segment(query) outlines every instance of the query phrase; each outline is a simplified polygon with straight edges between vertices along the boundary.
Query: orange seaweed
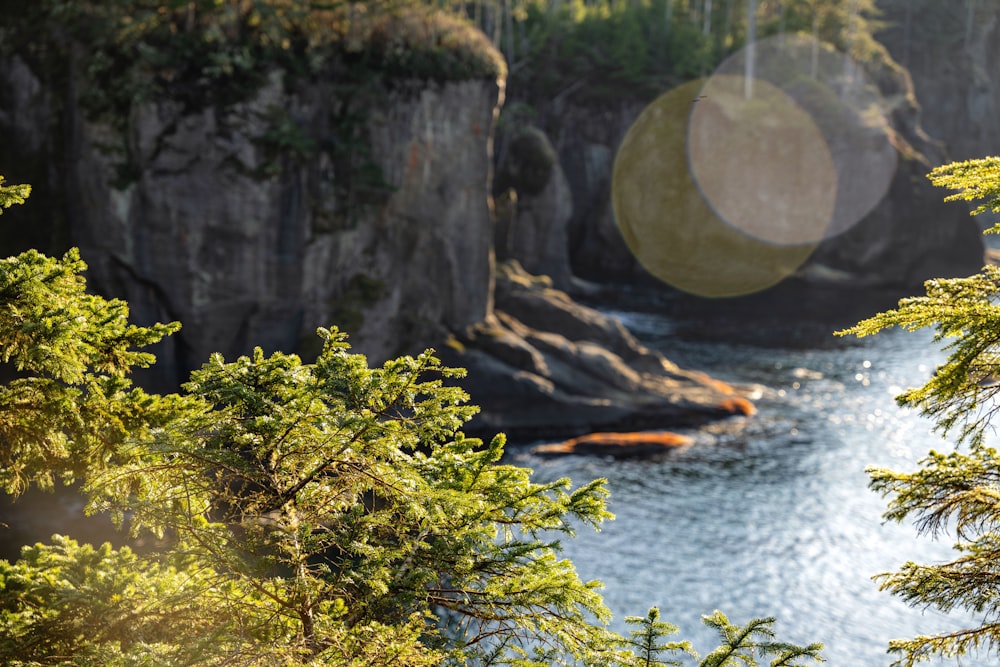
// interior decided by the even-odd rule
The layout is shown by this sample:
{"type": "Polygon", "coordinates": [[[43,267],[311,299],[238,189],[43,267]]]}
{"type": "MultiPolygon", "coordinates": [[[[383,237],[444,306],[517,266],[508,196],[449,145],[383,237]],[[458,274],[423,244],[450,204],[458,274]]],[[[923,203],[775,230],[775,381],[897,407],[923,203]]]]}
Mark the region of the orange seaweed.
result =
{"type": "Polygon", "coordinates": [[[601,432],[589,434],[557,443],[536,446],[532,451],[537,454],[590,454],[620,456],[653,455],[673,448],[690,444],[692,440],[688,436],[666,431],[656,432],[601,432]]]}
{"type": "Polygon", "coordinates": [[[719,408],[733,414],[741,414],[745,416],[752,416],[756,411],[755,406],[746,398],[738,396],[734,396],[722,400],[719,404],[719,408]]]}

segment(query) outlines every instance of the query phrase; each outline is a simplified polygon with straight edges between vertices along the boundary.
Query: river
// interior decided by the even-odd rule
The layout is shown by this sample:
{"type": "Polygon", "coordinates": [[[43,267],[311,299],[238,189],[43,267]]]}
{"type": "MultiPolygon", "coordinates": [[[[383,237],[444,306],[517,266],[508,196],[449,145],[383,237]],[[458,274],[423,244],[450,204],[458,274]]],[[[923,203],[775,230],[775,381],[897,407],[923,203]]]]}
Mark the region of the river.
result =
{"type": "MultiPolygon", "coordinates": [[[[624,615],[642,615],[654,604],[703,655],[716,645],[713,633],[701,623],[701,616],[719,608],[734,621],[744,622],[755,616],[776,616],[778,638],[799,643],[822,642],[827,663],[834,666],[888,666],[893,660],[886,652],[888,640],[954,629],[971,618],[911,608],[877,586],[870,577],[907,561],[938,562],[951,557],[951,539],[918,536],[912,525],[885,524],[881,518],[886,501],[869,489],[865,466],[874,465],[909,471],[929,449],[950,447],[917,412],[897,407],[893,399],[902,389],[922,383],[944,357],[928,332],[908,333],[894,330],[864,340],[794,335],[794,326],[784,323],[769,344],[738,342],[677,331],[679,323],[665,316],[620,311],[615,313],[644,341],[684,367],[700,369],[735,384],[759,386],[758,414],[742,423],[733,423],[716,433],[700,434],[694,445],[656,461],[610,460],[585,457],[542,459],[519,447],[512,452],[512,461],[535,469],[539,481],[568,476],[578,482],[606,476],[611,493],[610,508],[617,517],[598,533],[583,528],[576,539],[564,541],[565,555],[574,561],[583,579],[601,579],[616,629],[625,630],[624,615]]],[[[974,656],[967,664],[1000,664],[990,656],[974,656]]]]}

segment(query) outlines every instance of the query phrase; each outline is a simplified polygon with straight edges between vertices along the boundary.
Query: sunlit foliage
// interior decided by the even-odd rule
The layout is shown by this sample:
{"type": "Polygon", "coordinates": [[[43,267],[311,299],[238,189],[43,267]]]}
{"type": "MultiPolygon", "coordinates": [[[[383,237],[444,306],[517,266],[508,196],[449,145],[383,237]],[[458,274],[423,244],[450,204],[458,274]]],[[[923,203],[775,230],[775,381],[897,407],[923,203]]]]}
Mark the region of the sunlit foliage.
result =
{"type": "MultiPolygon", "coordinates": [[[[464,371],[443,367],[430,353],[393,359],[375,368],[349,349],[343,333],[322,329],[323,352],[309,365],[293,355],[260,351],[230,362],[215,354],[177,394],[150,395],[130,384],[129,371],[155,362],[145,348],[177,330],[178,324],[130,325],[127,304],[87,293],[80,256],[74,249],[58,261],[33,251],[0,262],[0,344],[13,378],[0,388],[0,482],[15,497],[32,485],[51,489],[57,481],[82,485],[90,512],[106,512],[133,538],[144,538],[145,548],[82,545],[58,534],[47,544],[25,545],[17,562],[0,561],[0,663],[16,667],[56,664],[102,667],[217,665],[423,667],[438,665],[595,665],[631,667],[665,664],[659,658],[692,652],[689,643],[665,640],[675,630],[652,610],[627,639],[609,630],[598,582],[583,582],[561,553],[559,538],[608,520],[604,479],[573,488],[568,479],[536,484],[527,468],[504,464],[502,435],[487,444],[464,437],[460,429],[475,411],[463,391],[447,382],[464,371]]],[[[777,656],[772,665],[818,660],[818,646],[798,647],[773,641],[772,619],[755,619],[740,627],[717,612],[706,619],[724,641],[700,665],[758,665],[757,657],[777,656]]]]}
{"type": "MultiPolygon", "coordinates": [[[[935,185],[958,191],[946,198],[946,202],[959,200],[974,201],[985,199],[972,213],[976,215],[988,212],[1000,213],[1000,157],[993,156],[984,158],[953,163],[941,166],[932,171],[929,177],[935,185]]],[[[1000,233],[1000,223],[986,231],[992,233],[1000,233]]]]}
{"type": "Polygon", "coordinates": [[[31,189],[29,185],[3,185],[5,178],[0,175],[0,215],[7,208],[16,204],[23,204],[30,193],[31,189]]]}
{"type": "MultiPolygon", "coordinates": [[[[977,614],[982,620],[980,625],[937,635],[892,641],[891,650],[900,657],[896,664],[909,666],[937,655],[947,657],[964,656],[976,650],[1000,650],[1000,628],[995,621],[1000,608],[1000,457],[990,443],[995,437],[1000,371],[1000,267],[987,266],[979,274],[964,278],[927,281],[925,295],[901,300],[897,308],[875,316],[841,333],[865,336],[896,326],[909,330],[930,328],[949,353],[946,361],[922,387],[907,390],[896,399],[902,405],[915,408],[932,419],[943,435],[954,435],[960,445],[967,445],[968,451],[930,452],[914,473],[902,473],[880,468],[870,470],[872,487],[890,499],[886,518],[898,522],[913,519],[920,533],[955,535],[957,556],[950,562],[931,565],[907,563],[897,572],[879,575],[880,585],[915,606],[949,610],[962,609],[977,614]]],[[[975,212],[997,211],[1000,200],[1000,183],[997,157],[940,166],[929,175],[934,184],[958,191],[948,200],[986,200],[975,212]]]]}

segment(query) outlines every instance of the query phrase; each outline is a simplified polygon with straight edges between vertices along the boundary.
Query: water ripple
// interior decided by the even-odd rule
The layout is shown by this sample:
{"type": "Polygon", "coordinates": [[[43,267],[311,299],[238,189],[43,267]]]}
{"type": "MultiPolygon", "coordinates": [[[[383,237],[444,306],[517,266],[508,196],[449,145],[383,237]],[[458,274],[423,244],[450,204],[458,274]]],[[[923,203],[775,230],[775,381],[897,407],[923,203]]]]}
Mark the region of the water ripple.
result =
{"type": "Polygon", "coordinates": [[[699,618],[719,607],[735,621],[762,615],[777,615],[779,637],[798,642],[823,641],[829,665],[889,665],[886,649],[889,639],[954,629],[971,619],[913,609],[878,589],[871,577],[908,561],[939,562],[950,556],[950,542],[917,537],[912,527],[883,523],[884,500],[869,490],[865,466],[878,465],[910,470],[928,449],[946,447],[918,414],[897,408],[892,397],[903,388],[923,383],[938,357],[928,336],[890,332],[858,344],[814,350],[741,347],[730,343],[698,343],[665,336],[671,324],[646,314],[629,320],[646,340],[682,365],[706,370],[727,381],[761,388],[757,415],[743,424],[702,434],[695,445],[657,461],[614,461],[582,457],[539,459],[520,449],[511,453],[516,462],[534,468],[541,480],[567,476],[579,481],[607,476],[612,494],[609,508],[618,516],[598,534],[582,530],[578,539],[563,544],[585,579],[601,579],[618,629],[624,630],[623,617],[655,606],[705,653],[715,640],[699,618]]]}

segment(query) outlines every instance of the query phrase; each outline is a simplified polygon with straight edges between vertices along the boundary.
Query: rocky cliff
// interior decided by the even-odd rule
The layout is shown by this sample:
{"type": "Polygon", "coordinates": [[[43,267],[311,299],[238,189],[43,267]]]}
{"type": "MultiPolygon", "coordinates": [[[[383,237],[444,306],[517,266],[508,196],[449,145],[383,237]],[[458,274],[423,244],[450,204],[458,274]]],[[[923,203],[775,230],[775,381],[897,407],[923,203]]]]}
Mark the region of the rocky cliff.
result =
{"type": "MultiPolygon", "coordinates": [[[[174,385],[215,350],[233,356],[260,344],[264,349],[309,350],[316,327],[336,324],[351,333],[353,346],[377,360],[441,340],[447,331],[458,330],[485,319],[491,299],[492,225],[487,194],[490,175],[489,142],[496,109],[503,94],[503,81],[397,81],[360,99],[343,100],[329,81],[289,88],[278,70],[250,100],[225,108],[211,107],[193,111],[173,100],[159,100],[134,106],[122,128],[87,119],[76,98],[65,100],[65,123],[68,128],[65,171],[53,175],[50,188],[64,196],[69,240],[90,264],[89,280],[98,291],[127,299],[138,321],[180,320],[185,328],[160,354],[160,383],[174,385]],[[365,116],[362,128],[352,128],[365,149],[352,165],[343,159],[344,125],[330,122],[349,106],[365,116]]],[[[44,115],[30,113],[34,96],[21,93],[6,107],[2,134],[24,136],[29,152],[49,143],[44,115]]],[[[44,88],[24,65],[15,61],[4,68],[13,90],[40,92],[44,88]]]]}
{"type": "MultiPolygon", "coordinates": [[[[933,167],[950,160],[983,154],[999,131],[994,67],[998,8],[976,6],[971,13],[930,0],[914,3],[884,1],[888,28],[879,34],[896,60],[915,67],[912,81],[907,71],[880,54],[864,65],[884,101],[885,139],[896,148],[898,161],[887,192],[878,205],[847,231],[822,241],[799,272],[803,281],[909,290],[931,277],[965,275],[976,271],[983,262],[983,244],[976,225],[959,206],[943,203],[944,193],[930,186],[924,175],[933,167]],[[901,23],[909,25],[904,49],[901,23]]],[[[535,110],[533,121],[551,141],[559,158],[552,169],[570,185],[571,205],[565,229],[557,231],[568,239],[564,250],[575,274],[590,280],[658,284],[633,257],[617,227],[611,205],[612,170],[616,153],[631,125],[651,99],[604,99],[578,91],[550,99],[512,88],[511,102],[535,110]]],[[[663,224],[674,224],[666,210],[663,224]]]]}
{"type": "MultiPolygon", "coordinates": [[[[467,388],[483,410],[470,429],[485,436],[502,429],[519,438],[573,435],[596,429],[699,423],[753,410],[741,393],[700,373],[684,371],[639,345],[618,322],[575,304],[561,291],[521,289],[534,283],[527,273],[504,272],[501,307],[494,308],[494,228],[490,197],[492,128],[504,91],[504,80],[391,79],[346,98],[333,79],[302,81],[274,68],[250,97],[235,104],[193,106],[168,97],[131,104],[126,117],[95,118],[87,114],[75,85],[60,91],[44,84],[22,61],[8,60],[0,70],[10,89],[27,92],[6,99],[0,132],[24,137],[9,149],[13,163],[48,165],[42,174],[9,173],[13,180],[35,180],[47,194],[34,210],[17,211],[55,222],[89,262],[89,284],[104,294],[127,299],[139,322],[180,320],[184,328],[159,349],[155,374],[138,378],[145,384],[171,390],[214,351],[232,358],[258,345],[268,350],[296,350],[308,357],[316,348],[315,327],[337,325],[350,334],[353,347],[377,361],[440,344],[447,361],[470,369],[467,388]],[[53,126],[66,128],[61,144],[53,126]]],[[[540,227],[564,207],[566,183],[547,178],[536,194],[557,189],[548,206],[528,206],[540,227]]],[[[533,240],[510,229],[510,241],[523,250],[532,248],[533,240]]],[[[550,256],[539,251],[535,271],[545,270],[550,256]]]]}
{"type": "Polygon", "coordinates": [[[878,35],[896,60],[910,72],[916,97],[920,107],[920,122],[929,135],[940,140],[949,160],[963,160],[998,154],[1000,150],[1000,72],[996,65],[1000,60],[1000,5],[994,2],[943,3],[932,0],[879,0],[885,27],[878,35]]]}

